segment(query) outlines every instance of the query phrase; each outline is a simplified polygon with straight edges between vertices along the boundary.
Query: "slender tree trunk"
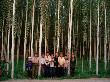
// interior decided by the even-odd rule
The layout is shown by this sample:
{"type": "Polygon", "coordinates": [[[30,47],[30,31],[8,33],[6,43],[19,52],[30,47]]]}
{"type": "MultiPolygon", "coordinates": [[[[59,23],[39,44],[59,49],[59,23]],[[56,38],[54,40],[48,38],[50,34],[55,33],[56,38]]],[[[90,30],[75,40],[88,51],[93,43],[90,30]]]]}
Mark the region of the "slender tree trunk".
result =
{"type": "MultiPolygon", "coordinates": [[[[17,49],[17,65],[19,62],[19,54],[20,50],[19,52],[20,48],[20,41],[21,29],[19,29],[20,33],[20,35],[18,36],[17,49]]],[[[22,11],[22,19],[23,17],[23,9],[22,11]]],[[[23,21],[22,24],[23,26],[23,21]]]]}
{"type": "Polygon", "coordinates": [[[82,58],[82,72],[83,74],[84,66],[84,61],[83,63],[84,59],[83,61],[83,55],[82,58]]]}
{"type": "Polygon", "coordinates": [[[101,38],[99,35],[99,59],[101,60],[102,49],[101,42],[102,44],[101,38]]]}
{"type": "Polygon", "coordinates": [[[108,28],[108,64],[110,60],[110,38],[109,34],[110,28],[108,28]]]}
{"type": "Polygon", "coordinates": [[[83,36],[83,49],[82,60],[82,71],[83,73],[84,65],[84,61],[85,49],[84,50],[85,46],[84,43],[85,33],[83,36]]]}
{"type": "Polygon", "coordinates": [[[4,38],[4,58],[6,61],[7,50],[6,52],[7,48],[6,50],[7,42],[7,33],[6,31],[4,38]]]}
{"type": "Polygon", "coordinates": [[[62,52],[63,50],[63,27],[62,29],[62,52]]]}
{"type": "Polygon", "coordinates": [[[60,32],[60,22],[59,24],[60,16],[60,0],[58,0],[58,27],[57,40],[57,53],[59,51],[59,47],[60,35],[59,30],[60,32]]]}
{"type": "Polygon", "coordinates": [[[29,56],[31,56],[31,32],[30,30],[30,34],[29,45],[29,56]]]}
{"type": "Polygon", "coordinates": [[[73,26],[73,36],[72,34],[73,38],[73,52],[75,47],[76,46],[75,43],[75,28],[73,26]]]}
{"type": "Polygon", "coordinates": [[[17,65],[19,62],[19,54],[20,42],[20,35],[18,38],[17,49],[17,65]]]}
{"type": "Polygon", "coordinates": [[[107,33],[106,20],[106,5],[104,4],[105,16],[105,30],[104,43],[104,58],[105,68],[105,72],[107,69],[107,33]]]}
{"type": "Polygon", "coordinates": [[[26,15],[25,28],[25,32],[24,45],[24,57],[23,68],[23,72],[25,72],[25,66],[26,62],[25,64],[26,58],[26,51],[27,39],[27,26],[28,14],[28,0],[26,2],[26,15]]]}
{"type": "Polygon", "coordinates": [[[77,67],[78,57],[77,59],[78,55],[78,43],[79,45],[78,38],[78,30],[79,26],[78,23],[79,23],[77,19],[77,47],[75,48],[77,48],[76,52],[77,50],[76,55],[76,65],[77,67]]]}
{"type": "Polygon", "coordinates": [[[110,62],[110,39],[109,41],[109,46],[108,57],[108,62],[110,62]]]}
{"type": "Polygon", "coordinates": [[[85,54],[85,49],[84,40],[85,34],[83,37],[83,57],[85,54]]]}
{"type": "MultiPolygon", "coordinates": [[[[55,31],[54,42],[54,55],[55,57],[56,47],[56,21],[55,24],[55,31]]],[[[55,16],[56,18],[56,14],[55,12],[55,16]]]]}
{"type": "Polygon", "coordinates": [[[98,3],[98,19],[97,32],[97,52],[96,56],[97,54],[96,59],[96,75],[98,75],[99,69],[98,71],[99,67],[98,69],[99,61],[98,63],[99,57],[99,0],[98,3]]]}
{"type": "Polygon", "coordinates": [[[55,36],[54,38],[54,57],[55,55],[56,50],[55,41],[55,36]]]}
{"type": "Polygon", "coordinates": [[[96,62],[96,41],[95,32],[94,35],[94,59],[96,62]]]}
{"type": "Polygon", "coordinates": [[[11,55],[11,61],[12,65],[11,72],[11,77],[13,80],[14,76],[14,50],[15,46],[14,35],[15,21],[15,0],[13,0],[13,13],[12,26],[12,42],[11,55]]]}
{"type": "MultiPolygon", "coordinates": [[[[27,44],[27,38],[26,38],[26,27],[25,27],[25,39],[24,39],[24,61],[23,61],[23,72],[25,72],[25,64],[26,64],[25,61],[26,61],[26,44],[27,44]]],[[[27,23],[26,23],[27,24],[27,23]]],[[[27,26],[27,25],[26,26],[27,26]]]]}
{"type": "Polygon", "coordinates": [[[69,60],[68,73],[69,77],[70,75],[70,59],[71,55],[70,57],[71,53],[71,38],[72,28],[72,24],[73,12],[73,0],[70,0],[70,6],[69,17],[69,21],[68,34],[68,48],[69,60]]]}
{"type": "Polygon", "coordinates": [[[45,26],[45,54],[46,56],[47,46],[47,39],[46,34],[47,36],[46,29],[46,23],[45,26]]]}
{"type": "Polygon", "coordinates": [[[2,32],[2,47],[1,54],[1,58],[3,58],[3,54],[4,46],[4,29],[3,31],[4,27],[4,19],[3,21],[2,32]]]}
{"type": "Polygon", "coordinates": [[[32,21],[32,30],[31,43],[31,57],[33,57],[33,37],[34,25],[34,21],[35,9],[35,0],[33,0],[33,8],[32,21]]]}
{"type": "MultiPolygon", "coordinates": [[[[10,29],[11,25],[9,24],[8,36],[8,40],[7,49],[7,63],[8,61],[7,67],[7,71],[9,71],[9,58],[10,48],[9,50],[10,44],[10,29]]],[[[7,72],[7,74],[8,74],[8,73],[7,72]]]]}
{"type": "Polygon", "coordinates": [[[81,43],[80,41],[80,60],[81,58],[82,52],[81,43]]]}
{"type": "MultiPolygon", "coordinates": [[[[42,42],[42,21],[40,23],[40,33],[39,46],[39,58],[41,58],[41,50],[42,44],[41,46],[42,42]]],[[[39,64],[39,67],[38,76],[42,75],[41,74],[41,64],[39,64]]],[[[42,16],[41,19],[42,20],[42,16]]]]}
{"type": "Polygon", "coordinates": [[[38,46],[38,26],[37,28],[37,34],[36,45],[36,52],[38,52],[37,48],[38,46]]]}
{"type": "Polygon", "coordinates": [[[47,38],[45,34],[45,54],[46,56],[47,48],[47,38]]]}
{"type": "Polygon", "coordinates": [[[38,41],[36,39],[35,45],[36,45],[35,49],[36,47],[36,54],[37,52],[37,48],[38,44],[37,46],[38,41]]]}
{"type": "Polygon", "coordinates": [[[91,0],[90,1],[90,46],[89,59],[89,68],[91,71],[91,62],[92,52],[91,49],[92,51],[91,46],[92,46],[91,39],[92,39],[91,34],[91,0]]]}

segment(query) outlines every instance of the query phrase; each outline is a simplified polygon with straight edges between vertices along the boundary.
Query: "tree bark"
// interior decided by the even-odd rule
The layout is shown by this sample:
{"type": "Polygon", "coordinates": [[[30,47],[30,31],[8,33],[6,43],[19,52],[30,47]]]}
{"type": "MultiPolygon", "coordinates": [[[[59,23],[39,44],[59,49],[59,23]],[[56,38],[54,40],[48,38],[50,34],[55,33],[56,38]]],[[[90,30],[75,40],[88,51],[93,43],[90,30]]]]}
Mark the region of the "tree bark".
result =
{"type": "Polygon", "coordinates": [[[71,38],[72,28],[72,24],[73,12],[73,0],[70,0],[70,6],[69,17],[69,21],[68,34],[68,50],[69,60],[68,58],[69,62],[68,71],[68,76],[70,76],[70,63],[71,51],[71,38]]]}
{"type": "Polygon", "coordinates": [[[95,32],[94,35],[94,59],[96,62],[96,41],[95,32]]]}
{"type": "Polygon", "coordinates": [[[19,54],[20,42],[20,35],[18,38],[17,49],[17,65],[19,62],[19,54]]]}
{"type": "MultiPolygon", "coordinates": [[[[9,50],[10,44],[10,29],[11,25],[9,24],[8,36],[8,40],[7,49],[7,63],[8,61],[7,66],[7,71],[9,71],[9,58],[10,48],[9,50]]],[[[8,74],[8,73],[7,72],[7,74],[8,74]]]]}
{"type": "Polygon", "coordinates": [[[14,50],[15,46],[14,35],[15,21],[15,0],[13,0],[13,13],[12,26],[12,42],[11,55],[11,61],[12,65],[11,72],[11,77],[13,80],[14,76],[14,50]]]}
{"type": "Polygon", "coordinates": [[[99,0],[98,2],[98,10],[97,8],[98,14],[98,18],[97,31],[97,52],[96,56],[97,54],[96,59],[96,75],[98,75],[99,69],[98,71],[99,67],[98,69],[99,61],[98,63],[99,57],[99,0]]]}
{"type": "Polygon", "coordinates": [[[57,52],[59,52],[59,47],[60,35],[59,30],[60,32],[60,22],[59,24],[60,16],[60,0],[58,0],[58,27],[57,40],[57,52]]]}
{"type": "MultiPolygon", "coordinates": [[[[40,23],[40,33],[39,46],[39,58],[41,58],[41,50],[42,44],[41,46],[42,42],[42,21],[40,23]]],[[[39,64],[39,67],[38,76],[42,75],[41,74],[41,64],[39,64]]],[[[42,16],[41,19],[42,20],[42,16]]]]}
{"type": "Polygon", "coordinates": [[[27,26],[28,14],[28,0],[26,2],[26,16],[25,27],[25,31],[24,44],[24,55],[23,68],[23,72],[25,72],[25,67],[26,61],[25,63],[26,59],[26,51],[27,39],[27,26]]]}
{"type": "Polygon", "coordinates": [[[92,52],[91,49],[92,51],[91,46],[92,46],[91,39],[92,41],[91,34],[91,0],[90,1],[90,50],[89,55],[90,53],[89,58],[89,68],[91,71],[91,62],[92,52]]]}
{"type": "Polygon", "coordinates": [[[4,51],[3,53],[4,47],[4,29],[3,31],[4,27],[4,19],[3,21],[2,32],[2,45],[1,56],[1,60],[3,57],[3,55],[4,51]]]}
{"type": "Polygon", "coordinates": [[[105,68],[105,72],[107,69],[107,33],[106,20],[106,4],[104,4],[104,8],[105,16],[105,30],[104,43],[104,59],[105,67],[104,65],[105,68]]]}
{"type": "Polygon", "coordinates": [[[33,0],[33,7],[32,20],[32,30],[31,43],[31,57],[33,57],[33,51],[34,53],[33,48],[33,37],[34,25],[34,21],[35,9],[35,0],[33,0]]]}
{"type": "Polygon", "coordinates": [[[45,26],[45,54],[46,56],[47,46],[47,37],[46,34],[47,36],[46,27],[46,23],[45,26]]]}

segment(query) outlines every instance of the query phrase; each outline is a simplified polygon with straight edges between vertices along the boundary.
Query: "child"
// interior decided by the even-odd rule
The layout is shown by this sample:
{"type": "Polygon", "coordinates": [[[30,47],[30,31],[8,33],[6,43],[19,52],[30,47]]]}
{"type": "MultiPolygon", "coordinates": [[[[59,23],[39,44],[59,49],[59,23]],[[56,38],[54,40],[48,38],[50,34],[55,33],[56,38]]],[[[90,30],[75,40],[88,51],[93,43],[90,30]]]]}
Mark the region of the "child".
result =
{"type": "Polygon", "coordinates": [[[50,74],[51,78],[53,78],[55,74],[54,63],[54,55],[52,53],[51,57],[50,66],[50,74]]]}
{"type": "Polygon", "coordinates": [[[58,56],[58,60],[59,66],[58,64],[59,72],[59,77],[64,76],[64,70],[65,58],[63,57],[63,53],[61,51],[59,58],[58,56]]]}
{"type": "Polygon", "coordinates": [[[70,67],[71,71],[70,69],[70,75],[73,76],[74,76],[75,69],[76,59],[74,54],[73,52],[71,58],[70,63],[70,67]]]}
{"type": "Polygon", "coordinates": [[[28,77],[32,78],[32,58],[30,57],[28,57],[28,60],[26,65],[26,69],[28,73],[28,77]]]}
{"type": "Polygon", "coordinates": [[[45,63],[46,61],[45,66],[45,76],[48,77],[50,76],[50,65],[51,57],[48,51],[45,56],[45,63]]]}
{"type": "Polygon", "coordinates": [[[41,75],[44,76],[45,76],[45,56],[43,52],[41,59],[40,57],[41,70],[41,75]]]}
{"type": "Polygon", "coordinates": [[[66,54],[65,59],[64,70],[65,75],[67,75],[68,68],[69,64],[69,61],[67,56],[66,54]]]}

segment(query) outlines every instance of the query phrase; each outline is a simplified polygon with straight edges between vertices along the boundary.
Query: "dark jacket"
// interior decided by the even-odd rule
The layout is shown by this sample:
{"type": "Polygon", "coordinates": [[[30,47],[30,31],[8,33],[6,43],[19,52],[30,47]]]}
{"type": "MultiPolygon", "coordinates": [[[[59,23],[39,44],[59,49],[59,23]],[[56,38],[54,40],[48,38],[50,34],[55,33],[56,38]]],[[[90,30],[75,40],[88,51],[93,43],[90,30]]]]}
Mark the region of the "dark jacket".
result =
{"type": "Polygon", "coordinates": [[[32,61],[28,61],[26,65],[26,69],[27,71],[31,71],[32,69],[32,61]]]}

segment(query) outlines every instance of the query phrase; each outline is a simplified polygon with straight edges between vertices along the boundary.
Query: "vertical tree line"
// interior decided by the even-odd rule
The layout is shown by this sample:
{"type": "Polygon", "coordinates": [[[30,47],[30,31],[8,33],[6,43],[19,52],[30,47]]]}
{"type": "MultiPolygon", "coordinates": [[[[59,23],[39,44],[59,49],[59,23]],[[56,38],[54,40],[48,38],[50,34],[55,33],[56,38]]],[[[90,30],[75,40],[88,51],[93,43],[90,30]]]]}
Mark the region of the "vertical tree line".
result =
{"type": "MultiPolygon", "coordinates": [[[[1,0],[0,3],[0,43],[1,41],[0,50],[0,58],[1,60],[5,60],[10,64],[7,64],[7,70],[10,70],[9,67],[11,66],[11,78],[14,78],[14,73],[16,69],[14,67],[15,64],[19,65],[20,60],[23,60],[22,65],[22,70],[25,74],[25,66],[28,56],[34,56],[34,53],[39,53],[39,57],[41,58],[42,52],[46,54],[47,51],[49,51],[55,55],[55,52],[62,52],[65,54],[63,55],[68,55],[69,59],[68,75],[70,75],[70,64],[71,54],[74,52],[76,59],[77,63],[76,65],[77,67],[79,61],[77,60],[81,60],[81,69],[83,73],[86,63],[87,63],[89,71],[90,73],[93,69],[93,62],[95,62],[95,71],[96,75],[99,75],[100,67],[100,61],[103,60],[103,61],[105,72],[107,72],[109,68],[110,54],[110,22],[109,24],[110,18],[110,1],[108,0],[1,0]],[[89,62],[84,62],[86,60],[89,62]]],[[[41,64],[39,67],[39,77],[41,74],[41,64]]]]}

